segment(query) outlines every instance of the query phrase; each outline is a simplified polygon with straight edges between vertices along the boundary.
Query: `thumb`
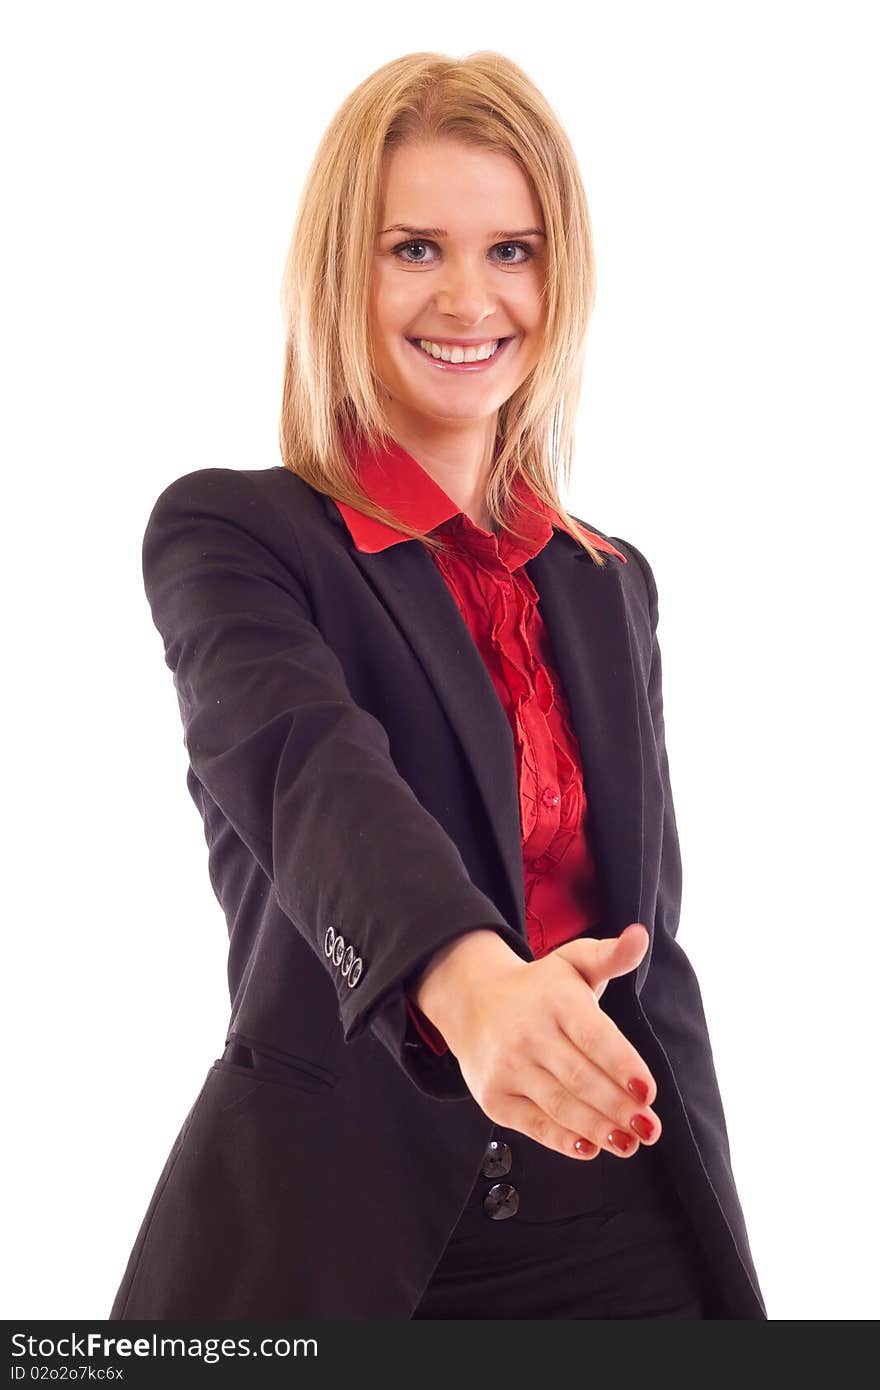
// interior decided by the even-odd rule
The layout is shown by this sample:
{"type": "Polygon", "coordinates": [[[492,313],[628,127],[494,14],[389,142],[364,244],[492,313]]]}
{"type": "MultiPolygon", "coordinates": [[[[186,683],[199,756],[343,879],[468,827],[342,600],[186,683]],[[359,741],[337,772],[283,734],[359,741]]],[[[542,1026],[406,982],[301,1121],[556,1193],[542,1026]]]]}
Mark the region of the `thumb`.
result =
{"type": "Polygon", "coordinates": [[[564,957],[593,989],[598,1000],[604,991],[609,980],[628,973],[639,965],[650,942],[650,935],[643,923],[630,923],[617,937],[597,939],[581,938],[558,947],[555,953],[564,957]]]}

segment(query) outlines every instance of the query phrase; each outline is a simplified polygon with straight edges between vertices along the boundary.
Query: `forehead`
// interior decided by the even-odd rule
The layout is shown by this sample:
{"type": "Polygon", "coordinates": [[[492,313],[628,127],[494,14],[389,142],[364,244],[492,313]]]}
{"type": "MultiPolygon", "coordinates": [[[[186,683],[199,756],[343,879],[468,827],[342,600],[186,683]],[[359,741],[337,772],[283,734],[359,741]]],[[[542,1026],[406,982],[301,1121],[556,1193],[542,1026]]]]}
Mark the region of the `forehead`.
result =
{"type": "Polygon", "coordinates": [[[439,140],[417,144],[405,144],[384,153],[381,198],[383,226],[390,221],[404,221],[421,225],[441,225],[453,231],[453,224],[465,226],[490,219],[493,227],[518,216],[523,225],[540,217],[540,207],[528,175],[511,156],[453,140],[439,140]]]}

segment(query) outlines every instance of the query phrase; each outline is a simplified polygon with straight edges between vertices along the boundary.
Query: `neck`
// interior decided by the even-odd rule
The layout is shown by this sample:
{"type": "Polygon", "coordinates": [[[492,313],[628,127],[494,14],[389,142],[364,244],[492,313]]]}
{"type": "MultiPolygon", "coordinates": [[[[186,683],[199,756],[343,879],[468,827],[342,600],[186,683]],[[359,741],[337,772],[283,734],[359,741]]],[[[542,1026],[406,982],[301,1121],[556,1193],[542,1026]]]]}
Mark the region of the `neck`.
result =
{"type": "Polygon", "coordinates": [[[492,464],[497,425],[497,414],[487,419],[453,424],[428,420],[400,410],[396,401],[387,401],[386,410],[393,436],[403,449],[410,453],[456,504],[475,524],[486,530],[492,530],[485,500],[488,480],[492,464]]]}

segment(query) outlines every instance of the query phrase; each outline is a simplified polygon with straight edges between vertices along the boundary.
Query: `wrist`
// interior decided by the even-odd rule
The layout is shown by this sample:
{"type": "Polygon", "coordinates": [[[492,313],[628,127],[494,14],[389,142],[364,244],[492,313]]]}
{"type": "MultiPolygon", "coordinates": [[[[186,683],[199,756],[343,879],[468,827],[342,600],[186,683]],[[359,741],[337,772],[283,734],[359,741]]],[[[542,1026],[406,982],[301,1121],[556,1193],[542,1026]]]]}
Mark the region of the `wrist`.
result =
{"type": "Polygon", "coordinates": [[[411,983],[406,993],[431,1023],[448,1039],[455,1030],[456,1021],[467,1009],[472,999],[479,991],[483,980],[503,968],[528,965],[493,928],[474,928],[463,933],[436,951],[424,969],[411,983]]]}

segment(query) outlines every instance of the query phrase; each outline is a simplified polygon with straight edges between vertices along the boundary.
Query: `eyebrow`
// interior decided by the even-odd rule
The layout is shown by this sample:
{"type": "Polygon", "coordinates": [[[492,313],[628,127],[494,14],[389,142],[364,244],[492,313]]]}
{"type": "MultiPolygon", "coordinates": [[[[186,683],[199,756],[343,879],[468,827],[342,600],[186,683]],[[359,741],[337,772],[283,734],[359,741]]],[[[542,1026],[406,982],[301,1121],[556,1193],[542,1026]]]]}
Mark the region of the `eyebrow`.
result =
{"type": "MultiPolygon", "coordinates": [[[[441,228],[418,228],[401,224],[396,224],[383,230],[379,235],[384,235],[390,232],[401,232],[411,236],[438,238],[444,238],[448,236],[448,232],[441,228]]],[[[540,228],[535,227],[517,231],[508,231],[502,230],[491,233],[492,238],[503,239],[511,239],[519,237],[538,236],[546,238],[546,233],[540,228]]]]}

